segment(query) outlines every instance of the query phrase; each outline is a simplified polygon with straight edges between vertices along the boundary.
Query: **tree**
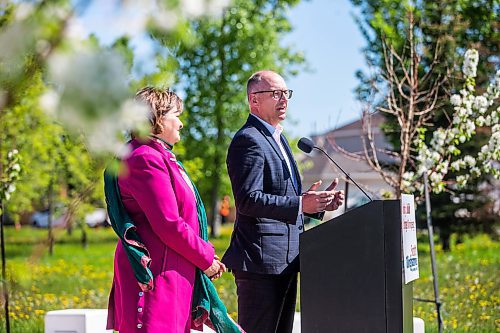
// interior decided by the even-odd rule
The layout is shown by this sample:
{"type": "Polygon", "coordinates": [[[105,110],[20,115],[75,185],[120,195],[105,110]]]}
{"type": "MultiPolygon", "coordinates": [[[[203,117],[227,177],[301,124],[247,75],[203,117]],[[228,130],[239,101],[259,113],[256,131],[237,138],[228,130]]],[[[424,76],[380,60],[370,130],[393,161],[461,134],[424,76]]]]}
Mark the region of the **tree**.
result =
{"type": "MultiPolygon", "coordinates": [[[[415,34],[419,43],[420,67],[419,71],[426,72],[432,67],[433,73],[429,82],[435,82],[439,76],[445,76],[449,79],[438,93],[438,100],[448,102],[450,94],[456,93],[455,87],[462,86],[458,82],[461,78],[460,68],[461,56],[466,48],[475,48],[479,50],[479,63],[476,80],[478,93],[485,90],[498,63],[498,28],[497,30],[499,8],[492,0],[474,1],[447,0],[438,2],[424,1],[388,1],[372,0],[366,1],[352,0],[353,4],[361,9],[361,16],[357,20],[368,44],[364,51],[368,64],[374,68],[374,73],[378,73],[377,69],[384,68],[384,52],[382,41],[386,41],[398,54],[402,54],[402,48],[405,42],[405,35],[409,22],[406,18],[408,11],[413,11],[415,19],[415,34]]],[[[440,203],[440,212],[434,210],[433,219],[439,228],[443,243],[446,244],[451,227],[461,225],[465,222],[455,215],[460,205],[469,204],[471,209],[481,204],[489,206],[487,198],[478,188],[477,183],[462,190],[456,190],[452,193],[447,192],[432,196],[433,204],[440,203]],[[465,197],[474,199],[458,204],[451,204],[450,199],[465,197]]],[[[435,110],[427,125],[428,130],[425,135],[426,143],[431,140],[433,131],[439,127],[448,127],[454,111],[452,104],[446,103],[435,110]]],[[[371,97],[371,86],[375,83],[380,83],[380,77],[358,73],[361,82],[358,88],[359,98],[367,102],[371,97]]],[[[400,126],[392,117],[388,117],[384,130],[396,150],[400,149],[400,126]]],[[[479,133],[467,148],[461,149],[464,154],[479,150],[485,143],[485,137],[479,133]]],[[[471,224],[483,229],[482,225],[491,219],[482,218],[471,224]]],[[[411,152],[411,160],[415,159],[417,152],[414,146],[411,152]]],[[[431,87],[420,86],[423,92],[431,87]]],[[[379,103],[383,98],[378,98],[375,104],[379,103]]],[[[481,183],[488,178],[484,178],[477,181],[481,183]]],[[[455,177],[451,173],[448,177],[455,177]]]]}
{"type": "MultiPolygon", "coordinates": [[[[100,179],[99,162],[113,154],[121,155],[125,154],[122,132],[146,121],[146,108],[134,102],[129,79],[131,54],[126,45],[126,39],[118,40],[113,49],[103,48],[75,33],[75,14],[92,1],[44,0],[38,1],[1,1],[0,7],[0,109],[0,198],[5,199],[7,195],[12,194],[9,153],[18,150],[23,162],[21,178],[9,204],[9,208],[16,213],[47,197],[49,207],[53,201],[53,193],[62,194],[64,188],[69,195],[70,217],[82,202],[96,200],[95,189],[96,180],[100,179]]],[[[182,32],[182,17],[216,13],[227,4],[227,0],[210,1],[206,0],[198,1],[196,6],[189,0],[172,1],[164,0],[121,2],[117,9],[135,12],[133,26],[139,34],[144,32],[147,26],[155,26],[159,29],[182,32]]],[[[6,331],[10,333],[7,284],[3,273],[6,321],[6,331]]],[[[3,223],[1,245],[4,250],[3,223]]],[[[5,274],[5,259],[1,269],[5,274]]],[[[52,245],[51,230],[48,238],[52,245]]]]}
{"type": "MultiPolygon", "coordinates": [[[[9,2],[0,4],[0,43],[11,47],[0,50],[0,93],[1,147],[0,172],[8,151],[18,147],[24,169],[17,191],[8,206],[18,221],[21,211],[31,210],[31,206],[46,206],[48,198],[53,197],[46,193],[50,183],[54,185],[54,194],[60,194],[55,201],[65,201],[69,206],[69,223],[80,202],[90,201],[97,202],[99,196],[94,189],[101,177],[99,170],[111,154],[124,155],[122,132],[146,121],[146,108],[134,102],[129,77],[134,55],[128,46],[128,38],[119,38],[111,48],[101,47],[96,37],[85,38],[72,32],[77,9],[67,0],[23,3],[9,2]]],[[[154,10],[145,11],[134,17],[139,31],[145,31],[146,25],[181,33],[185,15],[195,16],[219,11],[225,1],[212,2],[202,1],[203,10],[195,9],[184,1],[170,3],[159,1],[154,10]],[[179,20],[166,27],[163,19],[175,12],[179,20]]],[[[77,3],[79,11],[90,2],[77,3]]],[[[136,3],[124,3],[122,7],[135,7],[136,3]]]]}
{"type": "MultiPolygon", "coordinates": [[[[180,83],[178,87],[185,92],[184,107],[185,137],[180,155],[198,183],[203,197],[210,203],[212,215],[211,223],[213,236],[218,235],[217,214],[217,203],[222,196],[230,192],[225,163],[226,152],[231,136],[242,124],[248,112],[246,101],[246,81],[253,72],[262,69],[272,69],[286,76],[296,74],[298,67],[304,60],[300,53],[287,46],[282,46],[282,39],[292,29],[286,15],[288,9],[297,4],[299,0],[275,1],[262,1],[238,0],[218,18],[204,17],[190,21],[190,43],[184,41],[176,45],[169,44],[173,56],[178,63],[177,73],[180,83]]],[[[165,40],[158,33],[156,39],[165,40]]]]}

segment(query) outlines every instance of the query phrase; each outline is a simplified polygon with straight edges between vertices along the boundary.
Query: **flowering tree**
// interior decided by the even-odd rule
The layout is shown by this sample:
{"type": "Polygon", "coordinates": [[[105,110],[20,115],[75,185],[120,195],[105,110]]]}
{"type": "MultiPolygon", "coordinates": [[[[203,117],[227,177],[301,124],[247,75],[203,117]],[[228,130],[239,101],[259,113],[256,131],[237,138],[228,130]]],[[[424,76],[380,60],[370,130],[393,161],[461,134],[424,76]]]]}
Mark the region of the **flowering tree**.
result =
{"type": "MultiPolygon", "coordinates": [[[[19,176],[21,171],[21,167],[19,163],[19,153],[16,148],[7,154],[7,164],[3,167],[5,168],[0,179],[0,202],[7,201],[9,200],[12,194],[16,190],[16,186],[15,182],[19,179],[19,176]]],[[[2,207],[0,207],[0,215],[2,215],[2,207]]]]}
{"type": "MultiPolygon", "coordinates": [[[[21,2],[17,5],[14,1],[5,5],[0,5],[0,14],[3,14],[0,29],[0,44],[10,46],[0,50],[0,84],[0,111],[2,112],[19,102],[17,92],[27,84],[38,71],[44,72],[50,83],[41,95],[41,105],[51,116],[55,116],[70,130],[77,130],[84,133],[89,150],[97,152],[104,151],[120,155],[124,153],[120,133],[145,120],[146,108],[134,102],[131,86],[130,73],[121,54],[113,49],[102,48],[87,41],[80,31],[75,7],[71,6],[69,1],[39,2],[21,2]]],[[[219,15],[223,8],[228,5],[229,0],[184,0],[175,2],[155,0],[144,0],[134,2],[128,1],[117,3],[117,20],[124,19],[120,14],[134,12],[127,25],[131,27],[127,32],[131,36],[144,33],[151,28],[177,32],[176,38],[189,38],[182,33],[185,29],[186,19],[206,14],[219,15]]],[[[86,1],[75,5],[84,5],[90,3],[86,1]]]]}
{"type": "Polygon", "coordinates": [[[439,193],[449,186],[463,188],[468,182],[481,176],[490,174],[496,179],[500,178],[499,166],[500,154],[500,128],[499,119],[500,108],[498,101],[500,90],[500,69],[496,74],[486,91],[480,95],[476,95],[475,79],[478,62],[478,50],[471,49],[466,52],[462,69],[465,80],[464,88],[457,94],[451,96],[450,101],[454,108],[454,112],[452,122],[448,128],[439,128],[434,131],[429,144],[425,143],[426,128],[419,128],[420,135],[415,138],[414,145],[418,153],[416,157],[416,172],[405,172],[403,186],[410,192],[423,190],[421,175],[426,173],[429,178],[430,186],[435,193],[439,193]],[[460,156],[461,152],[460,146],[473,139],[478,129],[490,134],[488,143],[481,147],[475,156],[471,155],[460,156]],[[461,173],[455,179],[443,180],[450,170],[461,173]]]}
{"type": "Polygon", "coordinates": [[[393,188],[397,199],[406,190],[404,178],[413,167],[412,143],[418,135],[421,127],[426,126],[432,119],[435,114],[435,110],[442,105],[441,94],[447,79],[445,74],[436,71],[438,63],[437,54],[439,48],[435,46],[435,53],[430,64],[422,64],[422,57],[420,45],[414,33],[415,28],[413,12],[409,10],[408,17],[409,26],[407,42],[400,50],[396,50],[389,39],[383,39],[383,67],[377,69],[377,80],[372,81],[371,90],[371,96],[366,102],[362,117],[362,127],[363,135],[361,136],[363,151],[354,153],[347,152],[337,145],[333,145],[349,157],[365,161],[375,171],[382,177],[385,182],[393,188]],[[398,143],[395,147],[381,147],[376,144],[372,123],[373,108],[374,110],[397,122],[399,138],[398,143]],[[388,156],[394,163],[383,162],[382,155],[386,161],[388,156]],[[376,102],[375,97],[382,97],[382,101],[376,102]]]}
{"type": "MultiPolygon", "coordinates": [[[[130,68],[121,53],[113,47],[101,47],[95,39],[88,38],[82,33],[78,20],[78,13],[93,1],[10,1],[0,3],[0,45],[10,45],[0,49],[0,178],[4,178],[7,152],[17,148],[27,167],[12,202],[11,212],[29,208],[35,202],[46,194],[48,185],[53,179],[58,187],[67,185],[75,189],[75,193],[90,193],[87,188],[100,177],[92,177],[100,174],[92,160],[113,154],[120,156],[125,153],[123,131],[144,124],[146,108],[133,101],[134,82],[130,78],[130,68]]],[[[184,33],[187,19],[201,15],[218,15],[230,0],[183,0],[174,2],[157,0],[116,1],[116,14],[112,20],[122,21],[127,28],[125,34],[130,37],[145,33],[149,29],[168,31],[173,40],[187,38],[184,33]],[[132,12],[132,17],[125,15],[132,12]]]]}
{"type": "MultiPolygon", "coordinates": [[[[357,21],[366,41],[365,53],[366,61],[375,70],[368,72],[357,72],[360,83],[356,91],[361,102],[370,101],[373,92],[372,85],[386,80],[380,73],[385,67],[385,58],[382,44],[388,41],[402,56],[401,45],[408,43],[408,10],[414,10],[416,30],[415,36],[418,36],[418,54],[421,59],[420,74],[426,73],[430,67],[435,67],[430,82],[435,81],[440,73],[449,79],[440,92],[438,98],[442,103],[434,108],[433,117],[417,128],[427,127],[425,143],[429,144],[436,127],[448,128],[455,112],[450,102],[450,95],[461,89],[462,83],[461,66],[463,54],[467,48],[479,49],[479,60],[475,79],[478,95],[483,93],[498,67],[498,39],[496,30],[498,9],[493,1],[458,0],[422,1],[377,0],[350,0],[360,11],[357,21]]],[[[432,213],[433,224],[439,228],[439,234],[444,249],[449,249],[449,236],[455,232],[459,234],[480,231],[494,233],[494,223],[498,219],[492,210],[496,205],[483,190],[494,187],[493,182],[484,182],[494,177],[485,176],[470,178],[465,189],[455,188],[450,179],[456,178],[457,174],[451,170],[451,163],[461,156],[452,155],[444,183],[446,188],[452,188],[453,192],[445,191],[431,195],[432,207],[440,207],[432,213]],[[459,211],[468,213],[458,215],[459,211]]],[[[490,134],[487,127],[476,128],[474,138],[458,146],[462,155],[476,156],[490,134]]],[[[385,122],[381,128],[394,149],[399,153],[401,124],[397,118],[384,113],[385,122]]],[[[411,171],[416,176],[419,162],[415,158],[418,153],[413,137],[411,143],[411,160],[401,179],[403,188],[408,188],[410,176],[404,174],[411,171]]],[[[399,164],[399,157],[389,152],[389,156],[395,156],[394,162],[383,166],[397,173],[399,164]]],[[[419,84],[418,89],[423,92],[429,89],[428,85],[419,84]]],[[[379,97],[385,97],[387,90],[382,89],[379,97]]],[[[374,105],[384,104],[380,99],[376,99],[374,105]]],[[[378,153],[385,147],[375,147],[378,153]]],[[[465,170],[460,170],[459,175],[465,175],[465,170]]],[[[416,137],[423,134],[416,132],[416,137]]],[[[418,183],[416,187],[423,188],[418,183]]]]}

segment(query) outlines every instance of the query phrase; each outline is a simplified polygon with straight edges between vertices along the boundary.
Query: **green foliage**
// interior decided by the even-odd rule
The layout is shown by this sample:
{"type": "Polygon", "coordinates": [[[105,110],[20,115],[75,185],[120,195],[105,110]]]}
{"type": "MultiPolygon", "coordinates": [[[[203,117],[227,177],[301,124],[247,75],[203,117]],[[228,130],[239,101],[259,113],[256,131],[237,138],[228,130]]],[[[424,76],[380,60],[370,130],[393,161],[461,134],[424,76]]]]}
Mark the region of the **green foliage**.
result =
{"type": "MultiPolygon", "coordinates": [[[[209,208],[213,208],[216,200],[225,194],[231,193],[225,165],[225,156],[231,137],[244,122],[248,114],[248,107],[246,103],[246,81],[253,72],[263,69],[272,69],[286,76],[296,74],[304,60],[302,54],[293,50],[291,46],[283,46],[282,39],[292,29],[286,15],[289,8],[297,4],[298,0],[278,1],[260,1],[238,0],[218,18],[208,17],[198,18],[189,22],[189,33],[192,37],[188,42],[181,40],[175,45],[162,34],[154,33],[154,37],[169,47],[172,55],[162,60],[168,70],[173,68],[168,59],[175,59],[177,63],[178,89],[185,92],[183,121],[185,125],[181,151],[176,150],[190,172],[209,208]]],[[[167,83],[172,80],[164,77],[167,83]]]]}
{"type": "Polygon", "coordinates": [[[0,139],[2,143],[0,147],[1,163],[5,165],[7,152],[16,147],[21,157],[23,170],[20,179],[16,184],[17,188],[7,206],[7,211],[18,222],[22,212],[30,212],[34,209],[43,209],[47,207],[48,194],[48,188],[51,181],[55,184],[55,201],[68,203],[77,198],[90,186],[85,201],[103,206],[101,186],[97,186],[101,180],[101,161],[97,158],[92,158],[86,148],[81,137],[67,133],[63,127],[42,111],[38,104],[39,97],[45,89],[40,73],[31,78],[29,86],[26,82],[26,90],[17,92],[16,98],[20,102],[11,108],[5,110],[0,116],[0,139]]]}
{"type": "MultiPolygon", "coordinates": [[[[459,242],[454,234],[452,238],[453,252],[444,253],[439,245],[437,249],[437,257],[438,279],[440,290],[440,297],[443,304],[442,310],[444,325],[444,332],[494,332],[498,327],[496,320],[500,304],[497,291],[500,287],[500,282],[497,277],[497,270],[500,263],[500,248],[499,244],[483,234],[473,238],[469,237],[464,238],[459,242]]],[[[429,252],[427,245],[428,238],[422,235],[419,238],[419,258],[420,278],[414,283],[414,297],[424,299],[433,299],[433,285],[429,252]]],[[[434,304],[430,303],[414,302],[414,316],[422,318],[425,322],[426,332],[437,332],[437,322],[434,304]]]]}
{"type": "MultiPolygon", "coordinates": [[[[47,311],[65,308],[106,308],[113,271],[113,257],[117,239],[111,228],[101,229],[90,229],[89,234],[89,248],[82,249],[77,231],[69,237],[63,230],[56,230],[57,245],[54,256],[48,256],[45,240],[45,230],[25,228],[19,231],[12,228],[6,228],[7,269],[10,288],[12,333],[43,332],[43,318],[47,311]]],[[[491,240],[488,236],[481,235],[476,237],[463,239],[461,243],[453,242],[454,252],[445,254],[438,245],[437,250],[437,266],[439,270],[439,283],[444,314],[445,332],[495,332],[495,321],[500,305],[497,291],[500,287],[496,272],[500,262],[499,243],[491,240]]],[[[430,300],[433,296],[432,281],[430,269],[430,259],[425,235],[419,235],[419,255],[420,277],[414,284],[414,296],[430,300]]],[[[214,281],[217,290],[233,319],[237,318],[236,288],[231,274],[225,273],[221,279],[214,281]]],[[[433,304],[414,302],[414,315],[425,320],[426,332],[438,332],[433,304]]],[[[217,255],[222,255],[229,244],[232,225],[223,226],[221,238],[211,240],[215,247],[217,255]]],[[[4,313],[0,311],[0,322],[4,322],[4,313]]],[[[0,325],[0,333],[5,331],[4,325],[0,325]]]]}
{"type": "MultiPolygon", "coordinates": [[[[24,221],[33,210],[47,209],[50,199],[56,206],[55,216],[61,215],[66,211],[69,215],[69,229],[73,226],[72,221],[93,206],[103,206],[102,179],[102,167],[104,160],[102,156],[91,157],[81,134],[68,131],[50,115],[42,110],[40,99],[48,88],[46,73],[49,55],[57,47],[59,51],[70,49],[70,43],[63,37],[66,20],[72,13],[67,1],[54,1],[49,4],[45,3],[33,4],[27,17],[19,18],[14,15],[16,7],[21,4],[7,4],[6,10],[0,11],[0,39],[11,45],[10,49],[0,51],[0,179],[5,186],[3,174],[8,163],[7,153],[14,149],[18,149],[22,169],[19,180],[15,182],[16,190],[5,204],[7,212],[17,225],[24,216],[24,221]]],[[[92,36],[84,43],[91,49],[99,49],[98,40],[92,36]]],[[[125,54],[128,42],[124,39],[116,42],[114,46],[125,54]]]]}
{"type": "MultiPolygon", "coordinates": [[[[427,125],[428,131],[416,134],[425,137],[428,143],[437,127],[448,127],[454,107],[448,102],[449,93],[455,93],[462,86],[461,75],[462,56],[467,48],[476,48],[479,52],[479,63],[476,80],[479,94],[483,92],[498,67],[499,42],[498,20],[500,9],[496,0],[444,0],[440,1],[411,1],[415,22],[415,39],[421,59],[420,77],[429,72],[435,55],[437,62],[434,67],[430,83],[441,77],[447,77],[448,81],[439,92],[439,100],[444,101],[434,112],[434,120],[427,125]]],[[[361,10],[361,17],[356,18],[367,43],[364,51],[367,63],[375,68],[375,77],[361,72],[356,73],[361,83],[357,88],[358,98],[364,102],[371,98],[371,83],[381,82],[380,69],[384,67],[382,44],[383,39],[401,55],[405,52],[404,47],[408,34],[408,1],[388,0],[350,0],[353,4],[361,10]]],[[[493,230],[491,217],[485,218],[492,205],[485,195],[477,191],[477,183],[465,189],[463,193],[432,195],[433,214],[440,210],[445,212],[445,217],[432,215],[436,225],[440,227],[443,244],[447,244],[451,233],[459,230],[463,224],[470,225],[469,231],[493,230]],[[457,205],[449,202],[452,197],[469,197],[474,199],[460,200],[462,204],[478,217],[467,222],[455,216],[457,205]],[[484,202],[482,209],[472,202],[484,202]]],[[[384,132],[396,150],[400,149],[400,127],[393,117],[387,116],[388,121],[383,127],[384,132]]],[[[485,135],[481,135],[480,130],[474,140],[461,153],[475,155],[486,142],[485,135]]],[[[421,91],[425,91],[428,87],[420,86],[421,91]]],[[[382,104],[383,97],[376,100],[382,104]]],[[[456,177],[450,173],[450,178],[456,177]]]]}

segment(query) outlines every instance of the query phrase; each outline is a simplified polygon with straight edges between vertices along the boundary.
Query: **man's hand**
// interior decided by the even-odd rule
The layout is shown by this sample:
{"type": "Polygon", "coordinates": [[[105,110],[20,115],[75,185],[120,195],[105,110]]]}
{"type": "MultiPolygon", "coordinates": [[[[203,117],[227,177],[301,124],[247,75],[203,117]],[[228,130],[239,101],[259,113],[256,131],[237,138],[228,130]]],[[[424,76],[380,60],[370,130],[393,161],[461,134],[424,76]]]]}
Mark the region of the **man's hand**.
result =
{"type": "Polygon", "coordinates": [[[335,189],[338,184],[338,178],[335,178],[325,191],[315,191],[321,184],[321,180],[314,183],[306,193],[304,193],[302,201],[303,212],[308,213],[315,213],[323,211],[332,211],[337,209],[343,204],[344,198],[344,191],[335,191],[335,189]]]}
{"type": "Polygon", "coordinates": [[[330,185],[326,190],[327,191],[333,191],[334,193],[334,197],[331,203],[326,206],[325,210],[330,211],[336,210],[339,207],[343,204],[344,198],[344,192],[343,190],[339,191],[335,191],[335,189],[338,184],[338,178],[335,178],[330,185]]]}
{"type": "Polygon", "coordinates": [[[319,212],[324,211],[326,208],[334,199],[335,191],[315,191],[321,185],[322,181],[320,180],[312,185],[307,192],[302,195],[302,212],[312,214],[319,212]]]}

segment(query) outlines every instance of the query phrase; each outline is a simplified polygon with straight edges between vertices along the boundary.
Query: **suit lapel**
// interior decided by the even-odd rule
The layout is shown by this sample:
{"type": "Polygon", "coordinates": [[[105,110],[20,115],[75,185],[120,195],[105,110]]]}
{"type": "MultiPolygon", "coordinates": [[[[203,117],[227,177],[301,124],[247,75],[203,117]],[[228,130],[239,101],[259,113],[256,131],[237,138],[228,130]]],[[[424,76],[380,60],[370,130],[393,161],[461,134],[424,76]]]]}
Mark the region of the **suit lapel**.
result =
{"type": "Polygon", "coordinates": [[[255,127],[262,133],[265,138],[273,148],[280,158],[285,164],[286,165],[283,154],[282,153],[278,145],[267,128],[257,119],[253,116],[249,115],[247,122],[248,123],[254,127],[255,127]]]}
{"type": "MultiPolygon", "coordinates": [[[[280,158],[283,166],[285,166],[283,171],[289,174],[290,172],[286,166],[286,162],[281,150],[269,131],[260,121],[250,114],[246,122],[260,131],[273,148],[280,158]]],[[[281,134],[281,140],[284,145],[286,151],[288,155],[288,158],[291,164],[292,168],[294,168],[294,173],[298,176],[295,178],[298,187],[297,189],[293,181],[292,182],[292,186],[297,194],[300,195],[301,191],[301,182],[299,178],[298,180],[299,175],[297,167],[287,140],[281,134]]],[[[292,179],[293,175],[289,175],[292,179]]]]}
{"type": "Polygon", "coordinates": [[[302,192],[301,185],[301,181],[299,171],[290,146],[285,136],[281,134],[281,140],[286,151],[288,155],[291,166],[293,169],[295,175],[296,183],[298,188],[295,189],[298,195],[302,192]]]}

